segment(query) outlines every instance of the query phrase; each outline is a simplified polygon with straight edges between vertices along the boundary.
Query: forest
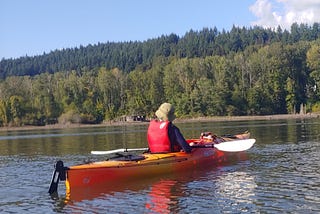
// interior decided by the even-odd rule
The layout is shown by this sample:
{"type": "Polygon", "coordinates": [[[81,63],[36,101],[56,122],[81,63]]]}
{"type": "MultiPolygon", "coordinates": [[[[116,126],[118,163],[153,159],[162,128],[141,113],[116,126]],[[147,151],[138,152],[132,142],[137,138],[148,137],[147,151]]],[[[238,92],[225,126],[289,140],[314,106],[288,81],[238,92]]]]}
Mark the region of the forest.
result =
{"type": "Polygon", "coordinates": [[[58,123],[100,123],[108,121],[115,121],[126,115],[141,115],[151,118],[161,102],[170,102],[175,105],[177,117],[182,118],[215,116],[293,114],[300,112],[303,105],[306,112],[320,112],[320,26],[317,22],[311,26],[294,23],[289,31],[283,30],[279,27],[275,30],[258,27],[245,28],[234,27],[229,31],[205,28],[200,31],[191,30],[181,37],[174,34],[166,35],[144,41],[110,42],[53,51],[37,56],[27,56],[14,59],[1,59],[0,64],[0,126],[44,125],[58,123]]]}

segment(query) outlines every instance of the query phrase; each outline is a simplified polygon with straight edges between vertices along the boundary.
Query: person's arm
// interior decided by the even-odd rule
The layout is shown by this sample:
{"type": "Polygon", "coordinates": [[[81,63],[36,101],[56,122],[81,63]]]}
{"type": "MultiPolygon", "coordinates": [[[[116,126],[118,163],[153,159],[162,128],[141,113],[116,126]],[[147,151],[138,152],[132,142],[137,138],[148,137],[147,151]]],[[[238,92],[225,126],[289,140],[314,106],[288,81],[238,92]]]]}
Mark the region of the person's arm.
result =
{"type": "Polygon", "coordinates": [[[192,149],[192,147],[188,144],[178,128],[176,126],[172,125],[172,129],[175,140],[182,149],[184,151],[187,153],[190,153],[192,149]]]}

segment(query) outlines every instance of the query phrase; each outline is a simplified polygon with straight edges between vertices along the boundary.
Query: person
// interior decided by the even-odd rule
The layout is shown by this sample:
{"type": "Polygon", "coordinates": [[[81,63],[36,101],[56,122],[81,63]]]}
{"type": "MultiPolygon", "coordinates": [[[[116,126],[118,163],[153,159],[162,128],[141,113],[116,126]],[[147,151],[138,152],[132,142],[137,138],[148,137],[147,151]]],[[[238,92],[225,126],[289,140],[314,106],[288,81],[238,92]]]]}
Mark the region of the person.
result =
{"type": "Polygon", "coordinates": [[[147,135],[149,147],[151,153],[158,153],[177,152],[182,150],[187,153],[191,153],[192,147],[188,144],[178,128],[172,122],[175,118],[174,106],[169,103],[163,103],[155,113],[158,119],[152,120],[151,119],[148,129],[147,135]]]}

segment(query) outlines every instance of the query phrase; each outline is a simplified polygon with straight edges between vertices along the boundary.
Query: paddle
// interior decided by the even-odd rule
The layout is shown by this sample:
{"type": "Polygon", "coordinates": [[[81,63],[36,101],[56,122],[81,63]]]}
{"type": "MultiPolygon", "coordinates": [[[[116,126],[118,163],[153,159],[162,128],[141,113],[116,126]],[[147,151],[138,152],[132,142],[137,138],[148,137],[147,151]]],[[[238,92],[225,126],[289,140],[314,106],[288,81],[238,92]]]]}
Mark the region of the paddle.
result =
{"type": "Polygon", "coordinates": [[[245,151],[251,148],[256,141],[255,139],[243,139],[239,140],[235,140],[223,142],[216,144],[209,144],[197,145],[191,146],[194,148],[215,148],[221,151],[228,152],[240,152],[245,151]]]}
{"type": "MultiPolygon", "coordinates": [[[[215,148],[221,151],[228,152],[240,152],[245,151],[249,149],[253,146],[256,141],[255,139],[242,139],[240,140],[235,140],[223,142],[216,144],[211,144],[195,145],[191,147],[194,148],[215,148]]],[[[118,149],[106,151],[91,151],[91,154],[97,155],[101,155],[110,154],[121,152],[138,151],[148,151],[148,148],[141,148],[129,149],[121,148],[123,149],[118,149]]]]}
{"type": "Polygon", "coordinates": [[[148,151],[148,148],[136,148],[132,149],[122,148],[123,149],[118,149],[106,151],[91,151],[91,154],[98,155],[112,154],[115,153],[122,152],[137,151],[148,151]]]}

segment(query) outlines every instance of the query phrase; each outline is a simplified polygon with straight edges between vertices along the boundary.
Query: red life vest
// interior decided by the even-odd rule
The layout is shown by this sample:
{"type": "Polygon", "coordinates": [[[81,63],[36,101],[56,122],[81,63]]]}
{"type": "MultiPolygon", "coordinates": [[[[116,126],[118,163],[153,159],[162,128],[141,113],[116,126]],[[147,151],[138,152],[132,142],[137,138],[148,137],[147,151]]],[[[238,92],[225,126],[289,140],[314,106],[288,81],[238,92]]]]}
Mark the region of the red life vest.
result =
{"type": "Polygon", "coordinates": [[[170,121],[162,121],[152,120],[149,126],[147,135],[149,147],[151,153],[160,153],[171,152],[171,145],[168,132],[168,128],[170,123],[170,121]]]}

